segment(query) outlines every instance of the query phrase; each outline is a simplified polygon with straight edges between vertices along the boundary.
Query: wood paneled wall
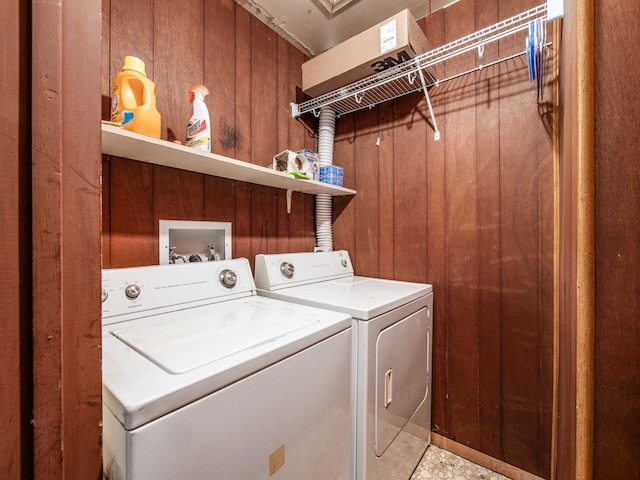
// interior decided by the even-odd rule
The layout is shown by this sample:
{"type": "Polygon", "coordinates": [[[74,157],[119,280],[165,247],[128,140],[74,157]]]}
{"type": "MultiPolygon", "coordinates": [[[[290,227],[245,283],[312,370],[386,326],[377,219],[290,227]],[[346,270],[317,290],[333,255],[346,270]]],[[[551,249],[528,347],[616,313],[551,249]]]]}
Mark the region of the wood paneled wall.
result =
{"type": "MultiPolygon", "coordinates": [[[[432,283],[435,289],[433,430],[454,440],[540,476],[549,477],[551,446],[553,278],[553,164],[548,101],[538,106],[534,85],[527,82],[526,63],[520,58],[434,89],[431,94],[443,139],[435,142],[424,99],[419,93],[337,121],[334,161],[345,168],[345,185],[358,190],[355,199],[335,199],[334,247],[350,250],[358,274],[432,283]]],[[[213,152],[264,165],[283,148],[317,147],[298,122],[290,119],[287,107],[300,83],[302,54],[230,0],[205,0],[184,6],[170,0],[143,1],[105,0],[103,4],[103,66],[103,104],[107,106],[111,80],[128,54],[141,57],[158,88],[158,107],[163,116],[163,138],[180,138],[190,112],[186,89],[201,82],[212,90],[208,100],[213,126],[213,152]]],[[[313,197],[294,194],[293,213],[286,215],[284,191],[148,165],[114,157],[103,158],[103,267],[155,264],[158,260],[158,219],[232,221],[234,256],[253,258],[256,253],[313,250],[313,197]]],[[[425,32],[435,47],[537,5],[529,0],[496,0],[489,2],[463,1],[435,15],[425,32]]],[[[497,56],[500,44],[484,51],[487,59],[497,56]]]]}
{"type": "MultiPolygon", "coordinates": [[[[535,86],[527,81],[526,66],[522,57],[430,90],[442,139],[434,142],[425,100],[419,93],[371,110],[339,119],[334,160],[345,167],[345,183],[359,192],[335,222],[335,244],[350,251],[359,274],[433,283],[435,293],[433,430],[449,438],[542,477],[550,477],[552,417],[553,331],[554,186],[551,120],[551,89],[541,104],[537,105],[535,86]]],[[[426,32],[432,46],[439,46],[537,5],[526,1],[475,2],[464,0],[434,14],[426,32]]],[[[503,43],[485,48],[484,61],[488,62],[510,46],[503,43]]]]}
{"type": "Polygon", "coordinates": [[[594,138],[595,180],[595,355],[594,478],[640,478],[640,308],[640,202],[640,130],[638,123],[640,116],[640,69],[636,56],[632,54],[640,41],[640,31],[632,20],[640,16],[640,4],[635,0],[617,1],[595,1],[595,134],[594,138]]]}
{"type": "MultiPolygon", "coordinates": [[[[300,123],[290,117],[289,107],[301,82],[301,66],[305,56],[231,0],[211,0],[191,2],[186,6],[170,0],[150,0],[132,3],[122,0],[104,0],[103,5],[103,118],[107,118],[112,79],[121,68],[124,56],[135,55],[145,61],[148,76],[156,83],[158,109],[162,114],[162,138],[184,140],[184,133],[192,108],[188,101],[188,88],[196,84],[203,84],[211,90],[207,100],[212,122],[212,152],[266,166],[275,154],[285,149],[316,148],[316,144],[300,123]]],[[[181,219],[232,222],[233,257],[248,257],[252,263],[257,253],[312,250],[315,243],[313,216],[313,196],[294,193],[291,215],[287,215],[285,191],[106,156],[103,162],[103,232],[102,263],[104,268],[158,263],[158,223],[160,219],[181,219]]]]}

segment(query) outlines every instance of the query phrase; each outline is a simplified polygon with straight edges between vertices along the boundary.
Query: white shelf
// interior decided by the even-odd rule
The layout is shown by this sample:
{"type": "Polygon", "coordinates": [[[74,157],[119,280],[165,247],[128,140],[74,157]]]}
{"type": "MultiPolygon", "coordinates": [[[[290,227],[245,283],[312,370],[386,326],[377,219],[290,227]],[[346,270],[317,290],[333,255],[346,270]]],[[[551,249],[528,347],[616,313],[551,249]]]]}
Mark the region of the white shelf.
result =
{"type": "MultiPolygon", "coordinates": [[[[102,152],[106,154],[173,168],[231,179],[266,186],[310,194],[326,194],[334,196],[349,196],[357,194],[354,190],[310,180],[298,179],[289,174],[220,155],[198,151],[186,146],[176,144],[125,130],[118,126],[107,123],[102,123],[102,152]]],[[[265,159],[266,164],[270,159],[265,159]]]]}

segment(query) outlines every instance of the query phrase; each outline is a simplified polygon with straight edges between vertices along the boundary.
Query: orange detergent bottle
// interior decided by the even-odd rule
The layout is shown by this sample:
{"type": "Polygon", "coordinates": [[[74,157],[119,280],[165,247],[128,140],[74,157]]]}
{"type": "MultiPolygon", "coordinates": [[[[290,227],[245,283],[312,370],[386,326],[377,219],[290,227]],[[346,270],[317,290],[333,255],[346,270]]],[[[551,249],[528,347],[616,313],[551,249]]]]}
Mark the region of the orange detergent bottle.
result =
{"type": "Polygon", "coordinates": [[[124,129],[157,138],[161,137],[161,117],[156,107],[156,86],[146,75],[144,62],[133,56],[125,56],[122,71],[118,73],[114,79],[113,84],[111,110],[111,121],[122,124],[124,129]]]}

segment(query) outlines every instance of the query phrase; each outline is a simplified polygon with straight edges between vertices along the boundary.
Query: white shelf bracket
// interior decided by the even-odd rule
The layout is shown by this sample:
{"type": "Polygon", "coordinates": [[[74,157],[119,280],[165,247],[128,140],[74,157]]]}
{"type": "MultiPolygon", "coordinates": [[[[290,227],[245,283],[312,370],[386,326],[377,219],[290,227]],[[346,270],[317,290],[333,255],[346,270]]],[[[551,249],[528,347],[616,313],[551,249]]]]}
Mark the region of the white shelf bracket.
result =
{"type": "Polygon", "coordinates": [[[295,118],[299,116],[300,114],[300,112],[298,104],[296,103],[291,102],[290,104],[291,112],[292,117],[295,118]]]}
{"type": "Polygon", "coordinates": [[[292,190],[288,189],[286,192],[287,209],[287,213],[290,214],[291,212],[292,194],[292,190]]]}
{"type": "Polygon", "coordinates": [[[440,138],[440,133],[438,129],[430,98],[424,77],[423,70],[419,62],[418,57],[416,60],[416,64],[418,68],[418,72],[422,84],[422,88],[426,99],[430,115],[433,124],[434,130],[434,140],[438,141],[440,138]]]}

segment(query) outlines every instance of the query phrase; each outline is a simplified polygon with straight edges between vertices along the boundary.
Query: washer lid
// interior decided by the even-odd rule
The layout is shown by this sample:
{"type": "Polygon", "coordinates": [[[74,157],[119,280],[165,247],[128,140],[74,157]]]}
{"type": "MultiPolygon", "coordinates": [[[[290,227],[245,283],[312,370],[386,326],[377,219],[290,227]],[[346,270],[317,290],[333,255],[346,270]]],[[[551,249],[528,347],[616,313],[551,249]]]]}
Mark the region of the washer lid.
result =
{"type": "Polygon", "coordinates": [[[238,302],[231,308],[219,307],[215,309],[191,309],[165,314],[155,318],[153,322],[127,322],[116,328],[109,330],[111,334],[165,371],[172,374],[181,374],[238,353],[272,342],[293,332],[318,324],[320,320],[306,315],[296,316],[289,314],[285,316],[277,309],[267,309],[256,313],[255,304],[238,302]]]}
{"type": "Polygon", "coordinates": [[[164,415],[308,348],[316,345],[344,331],[350,330],[352,319],[346,314],[255,296],[165,313],[103,326],[102,338],[103,362],[103,401],[128,431],[164,415]]]}
{"type": "Polygon", "coordinates": [[[426,295],[432,291],[432,285],[364,277],[353,276],[339,279],[324,281],[312,284],[272,291],[258,289],[258,294],[270,297],[304,304],[346,313],[359,320],[369,320],[426,295]]]}

